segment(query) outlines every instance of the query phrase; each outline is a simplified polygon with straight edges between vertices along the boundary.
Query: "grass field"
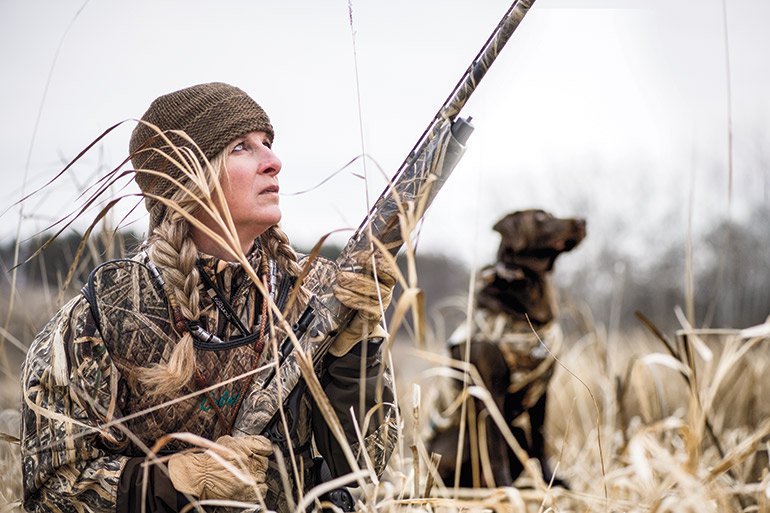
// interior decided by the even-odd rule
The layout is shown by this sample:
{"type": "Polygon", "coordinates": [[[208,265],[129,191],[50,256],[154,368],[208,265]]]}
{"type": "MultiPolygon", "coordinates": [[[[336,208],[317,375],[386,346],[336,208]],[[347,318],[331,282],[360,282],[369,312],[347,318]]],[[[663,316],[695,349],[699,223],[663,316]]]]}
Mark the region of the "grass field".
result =
{"type": "MultiPolygon", "coordinates": [[[[516,483],[527,511],[636,511],[640,512],[729,511],[770,511],[770,476],[767,471],[770,434],[770,403],[765,396],[770,380],[765,370],[770,362],[770,338],[744,337],[736,330],[714,330],[671,336],[672,347],[693,346],[692,362],[696,372],[685,362],[671,356],[663,342],[642,331],[622,333],[612,337],[612,344],[600,329],[569,342],[560,357],[560,365],[550,385],[547,423],[552,467],[571,484],[571,491],[538,489],[535,480],[525,475],[516,483]]],[[[478,499],[469,507],[495,510],[524,511],[514,491],[500,489],[482,500],[478,499]]],[[[421,396],[436,380],[427,379],[422,382],[421,396]]],[[[447,490],[449,497],[473,495],[447,490]]],[[[459,503],[441,501],[442,506],[455,508],[459,503]]],[[[401,374],[402,389],[411,386],[401,374]]],[[[411,407],[404,402],[401,411],[409,412],[411,407]]],[[[401,397],[412,397],[401,389],[401,397]]]]}
{"type": "MultiPolygon", "coordinates": [[[[440,342],[430,338],[421,350],[409,337],[400,337],[393,347],[392,356],[402,418],[402,441],[381,484],[359,492],[361,508],[371,511],[437,511],[470,510],[546,512],[624,511],[629,512],[681,512],[770,511],[770,474],[767,467],[770,448],[770,403],[766,394],[770,387],[770,339],[767,334],[756,336],[730,329],[663,334],[673,351],[649,331],[633,331],[608,335],[602,327],[589,325],[584,334],[566,340],[550,387],[547,429],[552,466],[572,486],[570,491],[538,485],[538,478],[524,473],[515,486],[491,490],[455,490],[436,483],[429,487],[429,458],[424,449],[425,423],[431,413],[428,399],[433,389],[447,384],[436,358],[443,353],[440,342]],[[416,461],[411,446],[423,454],[416,461]],[[415,398],[421,398],[419,408],[415,408],[415,398]]],[[[6,437],[0,444],[0,511],[20,511],[21,475],[18,445],[6,437]]],[[[13,371],[17,369],[21,352],[6,341],[5,356],[8,364],[2,385],[0,431],[13,436],[18,436],[19,386],[13,371]]],[[[32,330],[34,322],[14,317],[15,321],[28,323],[15,332],[32,330]]]]}

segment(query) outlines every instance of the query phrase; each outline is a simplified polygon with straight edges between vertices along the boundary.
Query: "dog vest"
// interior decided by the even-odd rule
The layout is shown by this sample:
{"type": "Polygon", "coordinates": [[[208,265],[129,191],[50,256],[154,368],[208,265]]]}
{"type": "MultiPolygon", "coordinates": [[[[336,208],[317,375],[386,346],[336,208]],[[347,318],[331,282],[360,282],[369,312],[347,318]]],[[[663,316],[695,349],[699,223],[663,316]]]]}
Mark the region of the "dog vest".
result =
{"type": "Polygon", "coordinates": [[[476,310],[472,325],[465,320],[451,335],[448,342],[450,346],[465,344],[470,332],[470,342],[486,342],[493,343],[499,347],[511,372],[511,382],[507,391],[514,393],[526,389],[523,405],[527,409],[533,407],[543,394],[553,373],[555,357],[560,353],[563,335],[557,322],[551,322],[534,331],[529,327],[513,321],[509,316],[503,313],[491,314],[484,310],[476,310]]]}

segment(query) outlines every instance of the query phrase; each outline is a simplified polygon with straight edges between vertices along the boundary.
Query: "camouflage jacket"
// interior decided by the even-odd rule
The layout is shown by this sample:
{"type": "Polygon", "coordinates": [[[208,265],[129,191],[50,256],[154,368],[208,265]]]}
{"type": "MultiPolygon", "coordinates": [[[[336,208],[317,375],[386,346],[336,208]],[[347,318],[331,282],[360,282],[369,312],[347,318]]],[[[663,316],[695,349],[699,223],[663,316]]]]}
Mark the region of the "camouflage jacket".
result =
{"type": "MultiPolygon", "coordinates": [[[[186,431],[212,440],[225,433],[217,416],[231,417],[243,391],[240,379],[206,394],[193,395],[202,384],[191,383],[176,396],[150,402],[134,372],[138,366],[167,360],[177,336],[172,329],[164,296],[148,282],[145,268],[134,260],[108,264],[123,272],[122,278],[96,285],[98,301],[82,294],[67,302],[34,340],[23,367],[22,452],[25,508],[29,511],[115,511],[121,494],[133,484],[120,481],[123,469],[134,468],[161,436],[173,432],[186,431]]],[[[240,265],[201,255],[199,267],[209,276],[218,294],[201,294],[201,326],[219,338],[221,347],[204,347],[196,343],[196,358],[209,386],[234,377],[251,368],[254,351],[251,344],[229,347],[243,335],[232,322],[233,314],[252,331],[259,323],[260,294],[240,265]],[[232,307],[231,314],[215,306],[213,296],[224,297],[232,307]]],[[[381,360],[375,341],[369,341],[364,381],[359,375],[361,366],[360,347],[337,359],[327,355],[321,379],[331,403],[341,421],[354,452],[358,446],[349,407],[359,410],[359,383],[365,383],[366,410],[375,405],[375,389],[381,360]]],[[[319,413],[315,412],[308,393],[300,400],[299,425],[293,445],[305,469],[312,466],[310,447],[312,438],[336,476],[349,470],[339,446],[319,413]]],[[[383,415],[368,428],[364,444],[378,474],[382,472],[394,447],[397,433],[390,405],[386,404],[383,415]]],[[[285,486],[276,461],[272,461],[268,476],[267,506],[284,512],[288,509],[285,486]]],[[[317,279],[332,264],[326,261],[315,262],[305,282],[311,291],[318,286],[317,279]]],[[[267,342],[258,363],[272,361],[272,344],[267,342]]],[[[292,496],[300,486],[306,489],[313,485],[311,478],[290,486],[292,496]]],[[[390,404],[392,397],[388,371],[383,401],[390,404]]],[[[174,441],[162,448],[179,451],[185,445],[174,441]]],[[[258,270],[259,252],[255,250],[250,263],[258,270]]],[[[286,282],[277,270],[273,286],[286,282]]]]}

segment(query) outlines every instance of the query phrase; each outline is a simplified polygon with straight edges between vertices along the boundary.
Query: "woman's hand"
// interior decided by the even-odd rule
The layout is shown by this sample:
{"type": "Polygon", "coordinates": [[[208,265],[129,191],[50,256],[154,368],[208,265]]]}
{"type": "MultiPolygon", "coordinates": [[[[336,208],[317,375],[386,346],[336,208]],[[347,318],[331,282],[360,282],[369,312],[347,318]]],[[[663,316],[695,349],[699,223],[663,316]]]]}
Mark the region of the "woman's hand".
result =
{"type": "MultiPolygon", "coordinates": [[[[334,356],[341,356],[347,353],[356,343],[367,338],[378,328],[382,318],[382,312],[388,308],[397,278],[398,269],[391,263],[393,259],[387,258],[376,251],[373,264],[372,253],[362,254],[356,265],[351,268],[340,270],[336,276],[336,283],[334,287],[334,295],[344,306],[358,311],[348,326],[340,332],[330,349],[330,353],[334,356]]],[[[385,331],[381,329],[377,336],[386,336],[385,331]]]]}
{"type": "Polygon", "coordinates": [[[266,490],[265,479],[269,456],[273,451],[271,442],[265,437],[258,435],[240,437],[222,436],[215,441],[216,445],[202,453],[186,452],[173,455],[168,462],[169,475],[173,485],[179,491],[202,499],[223,499],[256,502],[260,493],[263,497],[266,490]]]}

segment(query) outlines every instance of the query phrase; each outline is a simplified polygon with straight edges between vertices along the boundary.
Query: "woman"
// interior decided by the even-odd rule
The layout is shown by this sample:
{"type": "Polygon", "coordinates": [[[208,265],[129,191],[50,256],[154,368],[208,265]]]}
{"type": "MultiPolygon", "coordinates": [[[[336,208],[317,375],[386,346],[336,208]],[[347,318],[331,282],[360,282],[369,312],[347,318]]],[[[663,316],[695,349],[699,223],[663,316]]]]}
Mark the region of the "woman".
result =
{"type": "MultiPolygon", "coordinates": [[[[291,439],[295,466],[289,453],[277,457],[269,440],[257,435],[234,437],[234,421],[253,377],[251,371],[274,361],[275,347],[325,275],[335,271],[329,262],[314,261],[300,289],[299,300],[289,303],[302,266],[278,224],[281,218],[278,198],[281,163],[272,150],[273,128],[266,113],[242,90],[220,82],[190,87],[155,99],[132,134],[130,148],[135,175],[150,216],[149,238],[135,259],[108,262],[94,270],[82,292],[62,308],[32,343],[23,370],[22,448],[25,508],[30,511],[140,511],[176,511],[194,499],[224,499],[263,503],[270,509],[289,511],[300,490],[306,491],[318,481],[322,466],[312,447],[318,448],[334,477],[349,472],[349,465],[308,392],[301,398],[296,431],[291,439]],[[163,464],[142,465],[154,444],[166,456],[163,464]],[[165,435],[187,431],[199,438],[165,435]],[[281,310],[288,324],[282,322],[271,304],[281,310]]],[[[354,450],[358,445],[350,410],[360,419],[359,388],[365,382],[365,410],[382,403],[363,441],[379,475],[385,467],[397,435],[390,404],[392,397],[387,374],[385,392],[375,393],[380,361],[377,349],[385,333],[379,325],[381,308],[387,307],[395,277],[386,260],[378,259],[377,284],[370,273],[348,274],[334,294],[345,305],[358,311],[348,328],[340,334],[323,363],[320,380],[354,450]]]]}

